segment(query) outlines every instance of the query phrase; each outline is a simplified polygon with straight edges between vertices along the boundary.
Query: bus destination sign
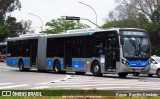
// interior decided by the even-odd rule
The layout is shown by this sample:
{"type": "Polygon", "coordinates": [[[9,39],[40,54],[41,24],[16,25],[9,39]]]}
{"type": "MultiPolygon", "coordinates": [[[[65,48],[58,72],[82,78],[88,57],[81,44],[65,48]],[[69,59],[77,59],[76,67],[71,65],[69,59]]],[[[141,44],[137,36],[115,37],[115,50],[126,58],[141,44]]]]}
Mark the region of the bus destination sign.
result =
{"type": "Polygon", "coordinates": [[[134,36],[146,36],[146,33],[141,31],[123,31],[123,33],[121,34],[129,36],[131,35],[134,36]]]}

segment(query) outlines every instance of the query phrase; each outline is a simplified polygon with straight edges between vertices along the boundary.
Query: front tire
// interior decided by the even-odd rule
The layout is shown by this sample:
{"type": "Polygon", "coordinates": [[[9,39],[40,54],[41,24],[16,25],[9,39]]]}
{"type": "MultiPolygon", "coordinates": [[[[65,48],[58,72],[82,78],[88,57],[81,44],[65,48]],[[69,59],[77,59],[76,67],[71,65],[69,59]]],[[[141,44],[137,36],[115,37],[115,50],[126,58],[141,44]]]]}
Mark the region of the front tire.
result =
{"type": "Polygon", "coordinates": [[[101,69],[99,62],[97,62],[97,61],[93,63],[92,66],[92,71],[94,76],[102,76],[101,69]]]}
{"type": "Polygon", "coordinates": [[[160,77],[160,69],[159,69],[156,74],[159,79],[160,77]]]}
{"type": "Polygon", "coordinates": [[[21,72],[25,71],[24,66],[24,64],[22,60],[20,60],[19,63],[19,69],[21,72]]]}
{"type": "Polygon", "coordinates": [[[120,78],[124,78],[129,74],[127,73],[118,73],[118,74],[120,78]]]}

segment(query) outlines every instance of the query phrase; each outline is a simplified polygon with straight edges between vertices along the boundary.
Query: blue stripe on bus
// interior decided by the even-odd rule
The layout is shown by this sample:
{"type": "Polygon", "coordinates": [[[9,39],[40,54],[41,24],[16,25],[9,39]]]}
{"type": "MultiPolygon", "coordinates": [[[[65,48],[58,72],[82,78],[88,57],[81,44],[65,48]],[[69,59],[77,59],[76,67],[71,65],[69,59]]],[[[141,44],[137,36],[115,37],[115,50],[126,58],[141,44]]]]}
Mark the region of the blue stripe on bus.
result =
{"type": "MultiPolygon", "coordinates": [[[[17,65],[18,67],[18,59],[7,59],[6,63],[8,64],[6,65],[17,65]]],[[[24,66],[29,66],[29,61],[27,60],[23,60],[24,66]]]]}
{"type": "Polygon", "coordinates": [[[60,60],[60,64],[63,69],[64,67],[63,60],[60,60]]]}
{"type": "Polygon", "coordinates": [[[83,61],[72,61],[72,68],[83,68],[84,66],[83,61]]]}
{"type": "MultiPolygon", "coordinates": [[[[84,66],[83,61],[72,61],[72,68],[83,68],[84,66]]],[[[54,60],[47,60],[46,64],[47,64],[48,67],[52,67],[54,64],[54,60]]],[[[62,68],[64,67],[63,60],[60,60],[60,64],[62,68]]]]}
{"type": "Polygon", "coordinates": [[[128,65],[132,67],[146,67],[148,64],[148,62],[128,62],[128,65]]]}
{"type": "Polygon", "coordinates": [[[51,60],[47,60],[47,66],[49,67],[53,67],[53,62],[55,61],[51,60]]]}
{"type": "Polygon", "coordinates": [[[29,65],[29,61],[27,60],[23,60],[24,66],[25,67],[31,67],[29,65]]]}
{"type": "Polygon", "coordinates": [[[18,59],[7,59],[6,63],[8,64],[6,65],[18,65],[18,59]]]}

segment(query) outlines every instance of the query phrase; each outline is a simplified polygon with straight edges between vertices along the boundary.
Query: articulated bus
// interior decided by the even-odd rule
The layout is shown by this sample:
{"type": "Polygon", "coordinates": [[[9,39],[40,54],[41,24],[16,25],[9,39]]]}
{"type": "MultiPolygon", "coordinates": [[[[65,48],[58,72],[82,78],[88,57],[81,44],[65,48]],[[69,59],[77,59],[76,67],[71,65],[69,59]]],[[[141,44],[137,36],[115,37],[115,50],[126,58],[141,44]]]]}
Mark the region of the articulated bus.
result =
{"type": "Polygon", "coordinates": [[[101,76],[106,73],[116,73],[122,78],[126,77],[130,73],[148,73],[150,69],[151,60],[150,62],[151,51],[149,37],[146,31],[141,29],[131,28],[114,28],[110,29],[89,29],[69,30],[63,33],[56,34],[52,34],[26,35],[18,37],[12,38],[7,38],[7,65],[14,67],[18,67],[20,71],[30,70],[28,69],[35,68],[39,71],[48,71],[52,70],[57,73],[75,72],[77,74],[84,74],[87,72],[91,72],[95,76],[101,76]]]}
{"type": "Polygon", "coordinates": [[[1,42],[0,45],[0,61],[3,62],[1,61],[5,62],[6,60],[6,52],[7,42],[1,42]]]}

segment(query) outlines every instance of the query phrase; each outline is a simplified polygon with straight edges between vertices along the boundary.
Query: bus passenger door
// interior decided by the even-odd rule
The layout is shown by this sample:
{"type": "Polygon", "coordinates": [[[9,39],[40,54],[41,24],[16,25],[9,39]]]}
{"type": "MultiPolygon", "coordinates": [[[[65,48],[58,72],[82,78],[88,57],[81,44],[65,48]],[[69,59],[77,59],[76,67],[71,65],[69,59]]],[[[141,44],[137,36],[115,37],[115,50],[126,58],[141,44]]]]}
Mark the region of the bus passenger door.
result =
{"type": "Polygon", "coordinates": [[[106,66],[105,70],[108,71],[113,71],[113,69],[116,69],[116,50],[114,48],[114,43],[113,45],[114,41],[112,41],[116,39],[114,37],[110,37],[110,36],[106,38],[105,45],[105,60],[106,66]]]}
{"type": "Polygon", "coordinates": [[[30,43],[30,66],[32,66],[32,67],[36,65],[37,52],[38,40],[31,40],[30,43]]]}
{"type": "Polygon", "coordinates": [[[72,64],[72,53],[71,55],[72,52],[71,47],[72,49],[71,45],[72,47],[71,42],[70,40],[66,40],[64,43],[64,67],[65,69],[70,68],[71,68],[72,64]]]}

